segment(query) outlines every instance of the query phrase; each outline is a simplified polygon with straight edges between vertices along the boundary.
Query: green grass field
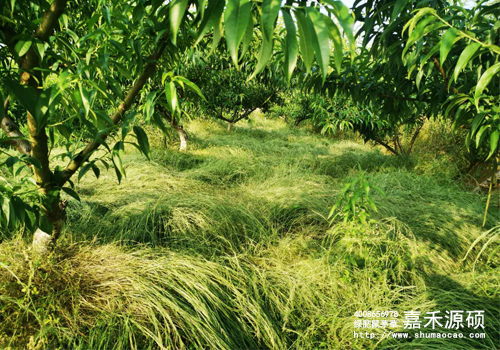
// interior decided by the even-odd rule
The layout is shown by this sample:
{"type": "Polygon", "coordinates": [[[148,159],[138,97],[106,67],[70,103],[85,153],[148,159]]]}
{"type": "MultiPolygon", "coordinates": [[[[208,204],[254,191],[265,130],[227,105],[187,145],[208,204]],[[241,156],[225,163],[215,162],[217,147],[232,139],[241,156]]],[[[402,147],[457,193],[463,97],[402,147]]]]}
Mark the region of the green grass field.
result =
{"type": "MultiPolygon", "coordinates": [[[[188,152],[180,153],[172,146],[164,150],[152,135],[154,149],[151,163],[130,148],[125,157],[127,177],[119,186],[113,170],[103,171],[99,180],[89,173],[76,187],[83,201],[69,200],[68,225],[54,254],[40,262],[27,250],[28,238],[18,234],[5,234],[0,249],[0,347],[38,349],[460,349],[500,349],[500,300],[499,207],[493,200],[486,228],[481,227],[486,195],[472,191],[448,175],[454,164],[444,161],[433,177],[425,170],[431,161],[424,164],[418,153],[408,160],[392,156],[355,140],[336,140],[315,135],[306,129],[290,129],[283,122],[260,117],[250,124],[237,125],[229,134],[223,125],[199,120],[186,127],[190,136],[188,152]],[[408,311],[485,310],[485,339],[468,339],[468,328],[463,339],[354,339],[355,311],[408,311]],[[326,218],[342,186],[359,173],[358,164],[366,173],[368,180],[382,189],[386,195],[372,193],[378,209],[368,224],[339,222],[331,226],[326,218]]],[[[403,331],[403,317],[399,317],[396,332],[403,331]]],[[[385,331],[373,328],[378,338],[385,331]]]]}

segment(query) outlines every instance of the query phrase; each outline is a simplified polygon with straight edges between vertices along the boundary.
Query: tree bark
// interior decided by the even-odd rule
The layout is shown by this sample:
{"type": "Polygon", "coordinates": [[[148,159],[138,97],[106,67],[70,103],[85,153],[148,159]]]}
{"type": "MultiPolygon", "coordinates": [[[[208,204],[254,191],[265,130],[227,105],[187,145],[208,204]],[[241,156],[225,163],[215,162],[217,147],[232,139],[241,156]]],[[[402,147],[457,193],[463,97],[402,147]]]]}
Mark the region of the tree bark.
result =
{"type": "Polygon", "coordinates": [[[187,134],[183,128],[182,126],[178,127],[177,126],[176,130],[179,136],[180,140],[180,145],[179,150],[181,151],[185,151],[187,148],[187,142],[188,138],[187,134]]]}
{"type": "Polygon", "coordinates": [[[179,137],[180,142],[179,151],[183,151],[187,150],[187,146],[188,136],[182,125],[179,125],[176,119],[174,118],[172,119],[171,120],[171,124],[174,129],[177,133],[179,137]]]}
{"type": "MultiPolygon", "coordinates": [[[[41,168],[36,167],[32,167],[36,183],[41,194],[46,197],[55,186],[53,182],[53,175],[49,166],[49,161],[48,140],[45,127],[44,125],[37,125],[37,120],[27,111],[27,121],[30,144],[31,144],[31,156],[37,159],[41,163],[41,168]]],[[[43,89],[41,72],[34,69],[40,66],[39,58],[32,45],[23,57],[20,57],[19,64],[21,71],[21,83],[32,86],[38,94],[43,89]]],[[[52,34],[66,6],[67,0],[55,0],[45,14],[40,24],[35,33],[35,37],[43,42],[48,41],[52,34]]],[[[52,226],[52,233],[50,241],[44,240],[34,240],[34,244],[38,242],[40,244],[47,245],[54,242],[58,237],[63,227],[65,212],[65,204],[60,201],[60,196],[58,195],[53,198],[49,206],[44,208],[46,214],[52,226]]],[[[49,247],[38,247],[43,250],[49,247]]]]}
{"type": "MultiPolygon", "coordinates": [[[[133,102],[144,86],[149,78],[154,74],[157,65],[157,61],[161,56],[167,45],[166,40],[162,40],[160,45],[153,55],[149,56],[150,62],[145,67],[144,71],[134,83],[128,92],[123,102],[119,105],[118,109],[111,117],[113,124],[116,125],[121,121],[124,114],[131,107],[133,102]]],[[[100,136],[100,138],[89,143],[68,165],[63,172],[59,185],[63,186],[80,167],[107,138],[108,134],[107,133],[100,136]]]]}
{"type": "Polygon", "coordinates": [[[398,155],[397,148],[396,149],[392,147],[388,144],[384,142],[383,141],[378,139],[374,139],[375,143],[377,143],[384,147],[388,150],[395,155],[398,155]]]}
{"type": "Polygon", "coordinates": [[[227,130],[229,133],[232,129],[232,127],[234,123],[232,122],[228,122],[227,130]]]}
{"type": "Polygon", "coordinates": [[[425,122],[425,118],[420,125],[417,128],[415,132],[412,137],[412,138],[408,147],[407,154],[408,155],[410,155],[414,144],[425,122]]]}
{"type": "Polygon", "coordinates": [[[20,138],[12,140],[6,142],[16,148],[19,152],[27,155],[31,154],[31,145],[26,139],[20,139],[25,137],[20,131],[16,123],[11,119],[8,116],[9,97],[7,97],[4,102],[4,106],[5,112],[1,122],[1,126],[4,132],[8,137],[15,138],[20,138]]]}

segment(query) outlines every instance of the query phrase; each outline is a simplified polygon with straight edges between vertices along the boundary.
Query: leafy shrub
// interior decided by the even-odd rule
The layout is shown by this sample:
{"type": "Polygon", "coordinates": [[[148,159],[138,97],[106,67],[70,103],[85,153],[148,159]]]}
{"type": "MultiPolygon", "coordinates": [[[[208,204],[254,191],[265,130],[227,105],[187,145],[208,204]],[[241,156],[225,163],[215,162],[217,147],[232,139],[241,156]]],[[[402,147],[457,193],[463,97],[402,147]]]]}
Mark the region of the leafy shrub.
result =
{"type": "Polygon", "coordinates": [[[377,211],[375,203],[370,196],[370,192],[373,187],[378,193],[385,194],[382,190],[368,181],[365,177],[365,173],[359,168],[360,172],[358,176],[351,181],[345,184],[340,193],[340,197],[331,209],[328,218],[332,224],[337,218],[341,218],[345,222],[358,220],[363,223],[366,223],[370,210],[377,211]]]}

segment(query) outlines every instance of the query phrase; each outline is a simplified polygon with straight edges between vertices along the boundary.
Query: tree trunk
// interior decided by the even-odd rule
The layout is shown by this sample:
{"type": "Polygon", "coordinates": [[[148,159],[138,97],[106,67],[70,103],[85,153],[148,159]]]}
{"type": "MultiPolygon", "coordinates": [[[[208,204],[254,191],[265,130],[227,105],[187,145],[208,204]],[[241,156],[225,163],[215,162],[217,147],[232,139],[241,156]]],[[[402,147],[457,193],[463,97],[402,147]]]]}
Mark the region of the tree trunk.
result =
{"type": "Polygon", "coordinates": [[[59,196],[56,197],[52,203],[49,208],[44,208],[48,219],[52,226],[52,230],[50,234],[39,229],[36,230],[33,239],[33,247],[34,251],[38,253],[43,255],[50,251],[55,244],[61,233],[65,223],[66,219],[66,212],[67,200],[61,200],[59,196]]]}
{"type": "Polygon", "coordinates": [[[227,131],[230,132],[232,129],[232,127],[234,123],[233,122],[229,122],[227,127],[227,131]]]}
{"type": "Polygon", "coordinates": [[[420,125],[419,125],[414,133],[410,142],[409,147],[408,145],[407,155],[410,155],[414,144],[425,122],[425,118],[420,125]]]}
{"type": "Polygon", "coordinates": [[[174,127],[178,134],[180,141],[179,151],[185,151],[187,148],[187,142],[188,138],[187,134],[182,125],[177,125],[179,126],[174,126],[174,127]]]}
{"type": "MultiPolygon", "coordinates": [[[[179,151],[183,151],[187,150],[187,142],[188,138],[187,134],[182,125],[180,125],[175,117],[172,117],[170,120],[171,125],[176,131],[179,137],[180,142],[179,151]]],[[[166,117],[166,111],[163,111],[163,112],[166,117]]]]}
{"type": "Polygon", "coordinates": [[[37,229],[34,234],[32,243],[33,249],[36,253],[43,256],[47,254],[51,249],[51,248],[54,243],[53,237],[40,229],[37,229]]]}

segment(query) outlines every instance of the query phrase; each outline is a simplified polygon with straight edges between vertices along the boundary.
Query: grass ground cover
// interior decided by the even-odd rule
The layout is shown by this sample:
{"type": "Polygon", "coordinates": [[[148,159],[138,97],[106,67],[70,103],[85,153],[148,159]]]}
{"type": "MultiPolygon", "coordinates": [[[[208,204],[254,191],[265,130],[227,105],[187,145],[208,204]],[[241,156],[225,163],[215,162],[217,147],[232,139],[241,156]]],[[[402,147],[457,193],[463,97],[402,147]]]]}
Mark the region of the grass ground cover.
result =
{"type": "MultiPolygon", "coordinates": [[[[83,201],[69,200],[68,225],[55,253],[43,262],[34,258],[21,234],[3,232],[0,254],[0,346],[8,348],[143,349],[446,349],[499,349],[500,266],[498,238],[500,217],[497,204],[493,202],[486,228],[481,227],[485,198],[448,176],[446,171],[430,176],[416,149],[413,158],[394,157],[354,140],[325,139],[304,129],[291,129],[280,121],[258,117],[250,124],[237,125],[229,134],[221,124],[195,120],[186,128],[191,137],[188,152],[180,152],[155,144],[151,163],[130,148],[125,156],[127,186],[117,185],[113,171],[103,172],[99,181],[87,175],[77,187],[83,201]],[[355,314],[358,310],[436,311],[455,310],[485,310],[485,339],[371,339],[353,338],[355,314]],[[337,222],[331,227],[326,218],[343,184],[358,175],[359,167],[365,171],[367,178],[386,194],[372,194],[378,209],[368,224],[337,222]],[[473,242],[481,239],[466,256],[473,242]]],[[[403,331],[401,317],[396,331],[403,331]]],[[[383,329],[373,330],[380,337],[383,329]]],[[[452,166],[444,160],[441,167],[452,166]]]]}

